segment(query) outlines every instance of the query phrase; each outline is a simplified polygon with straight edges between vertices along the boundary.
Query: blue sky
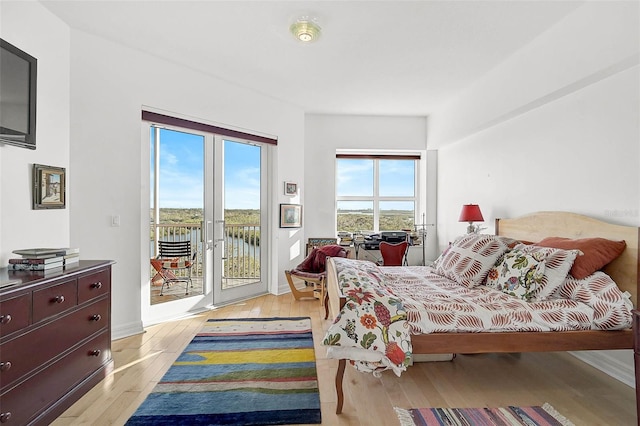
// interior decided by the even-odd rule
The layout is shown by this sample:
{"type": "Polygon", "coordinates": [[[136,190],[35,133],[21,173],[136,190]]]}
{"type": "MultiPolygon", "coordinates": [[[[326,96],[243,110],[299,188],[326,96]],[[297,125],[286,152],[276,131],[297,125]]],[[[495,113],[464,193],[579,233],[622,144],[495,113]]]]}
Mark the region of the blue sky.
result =
{"type": "MultiPolygon", "coordinates": [[[[203,175],[204,137],[202,136],[165,129],[161,129],[160,198],[162,208],[202,208],[204,186],[203,175]]],[[[225,141],[225,209],[258,209],[260,188],[260,148],[253,145],[225,141]]],[[[338,195],[369,196],[373,195],[373,161],[367,160],[339,159],[337,170],[337,183],[338,195]]],[[[381,160],[380,165],[380,195],[413,196],[414,190],[414,167],[407,167],[408,162],[404,160],[381,160]]],[[[386,202],[379,207],[385,210],[390,209],[413,210],[413,202],[386,202]]],[[[338,203],[339,209],[362,209],[371,208],[371,203],[352,201],[338,203]]],[[[153,160],[150,167],[153,174],[153,160]]],[[[153,131],[151,137],[153,147],[153,131]]]]}
{"type": "MultiPolygon", "coordinates": [[[[372,196],[374,189],[374,174],[373,161],[368,159],[339,159],[337,166],[337,196],[372,196]]],[[[401,196],[414,197],[414,168],[407,165],[416,163],[405,160],[380,160],[380,180],[379,196],[401,196]]],[[[380,208],[384,210],[413,210],[413,202],[402,202],[388,201],[381,204],[380,208]]],[[[349,210],[372,208],[372,202],[348,201],[340,201],[337,208],[349,210]]]]}
{"type": "MultiPolygon", "coordinates": [[[[203,176],[204,142],[203,136],[161,129],[160,184],[160,207],[167,208],[203,208],[204,180],[203,176]]],[[[259,163],[260,157],[260,148],[252,145],[231,142],[225,141],[225,209],[259,209],[260,175],[259,163]]],[[[150,167],[153,174],[153,160],[150,167]]],[[[151,136],[153,142],[153,132],[151,136]]]]}

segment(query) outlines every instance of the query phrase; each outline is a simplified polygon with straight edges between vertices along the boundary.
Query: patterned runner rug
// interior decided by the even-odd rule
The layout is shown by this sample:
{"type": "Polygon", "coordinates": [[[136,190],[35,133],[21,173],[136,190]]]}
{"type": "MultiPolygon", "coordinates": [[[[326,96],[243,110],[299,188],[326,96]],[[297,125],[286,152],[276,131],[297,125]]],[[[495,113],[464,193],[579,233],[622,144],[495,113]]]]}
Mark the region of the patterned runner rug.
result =
{"type": "Polygon", "coordinates": [[[400,421],[401,426],[437,426],[442,425],[457,426],[574,426],[573,423],[560,414],[550,404],[546,403],[542,406],[522,407],[511,406],[503,408],[436,408],[408,409],[395,408],[397,414],[400,421]]]}
{"type": "Polygon", "coordinates": [[[256,425],[317,424],[321,423],[320,403],[310,318],[285,318],[210,320],[195,337],[142,404],[128,421],[126,425],[256,425]]]}

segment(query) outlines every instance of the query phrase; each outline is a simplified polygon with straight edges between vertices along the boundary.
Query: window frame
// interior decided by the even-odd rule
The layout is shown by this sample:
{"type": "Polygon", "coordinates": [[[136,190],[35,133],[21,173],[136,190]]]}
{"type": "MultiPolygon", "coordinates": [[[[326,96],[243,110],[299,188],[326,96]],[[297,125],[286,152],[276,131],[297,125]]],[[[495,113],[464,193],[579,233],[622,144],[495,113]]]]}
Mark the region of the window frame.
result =
{"type": "Polygon", "coordinates": [[[413,202],[414,206],[414,225],[420,223],[420,215],[422,194],[420,184],[421,168],[421,162],[425,159],[423,155],[415,152],[379,153],[364,152],[360,153],[336,151],[336,156],[335,169],[336,173],[335,204],[335,222],[337,232],[343,232],[338,227],[338,203],[341,201],[349,201],[372,202],[373,206],[373,230],[365,230],[376,233],[380,232],[380,202],[391,201],[404,201],[413,202]],[[342,159],[365,160],[373,160],[373,194],[370,196],[338,196],[338,160],[342,159]],[[379,194],[380,190],[380,160],[414,160],[414,196],[382,196],[379,194]]]}

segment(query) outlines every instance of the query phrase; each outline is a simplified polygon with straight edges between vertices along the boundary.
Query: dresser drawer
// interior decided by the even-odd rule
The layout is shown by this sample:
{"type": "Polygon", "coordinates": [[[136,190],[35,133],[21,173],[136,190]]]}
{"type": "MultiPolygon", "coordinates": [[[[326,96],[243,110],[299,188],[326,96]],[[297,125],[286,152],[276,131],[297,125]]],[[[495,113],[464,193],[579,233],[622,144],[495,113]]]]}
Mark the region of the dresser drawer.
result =
{"type": "Polygon", "coordinates": [[[4,389],[11,385],[23,376],[51,360],[79,342],[107,327],[110,321],[109,314],[109,298],[104,298],[92,304],[46,325],[37,328],[19,337],[4,343],[0,347],[0,364],[4,367],[0,369],[0,389],[4,389]]]}
{"type": "Polygon", "coordinates": [[[97,297],[110,292],[110,284],[111,280],[110,273],[110,268],[99,270],[90,274],[84,275],[78,277],[78,303],[80,304],[97,297]]]}
{"type": "Polygon", "coordinates": [[[0,337],[6,336],[16,331],[26,327],[30,324],[31,312],[31,293],[27,293],[22,295],[12,298],[6,300],[0,301],[0,337]]]}
{"type": "Polygon", "coordinates": [[[77,303],[77,282],[76,277],[68,280],[59,282],[55,285],[39,290],[33,291],[33,322],[34,324],[44,319],[60,313],[76,305],[77,303]]]}
{"type": "Polygon", "coordinates": [[[1,415],[10,416],[7,424],[23,425],[28,423],[34,419],[40,410],[51,405],[64,395],[87,376],[109,361],[111,357],[110,342],[110,334],[106,329],[105,331],[56,362],[48,368],[35,375],[4,393],[0,393],[1,407],[1,415]]]}

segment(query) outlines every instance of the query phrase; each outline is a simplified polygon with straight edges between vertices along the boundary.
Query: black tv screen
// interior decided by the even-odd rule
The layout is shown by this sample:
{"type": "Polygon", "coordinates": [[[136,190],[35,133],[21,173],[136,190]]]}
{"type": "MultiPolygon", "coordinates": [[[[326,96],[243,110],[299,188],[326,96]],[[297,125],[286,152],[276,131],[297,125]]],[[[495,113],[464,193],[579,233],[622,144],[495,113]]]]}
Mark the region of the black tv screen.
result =
{"type": "Polygon", "coordinates": [[[0,142],[32,149],[36,149],[36,95],[37,73],[37,59],[0,38],[0,142]]]}

